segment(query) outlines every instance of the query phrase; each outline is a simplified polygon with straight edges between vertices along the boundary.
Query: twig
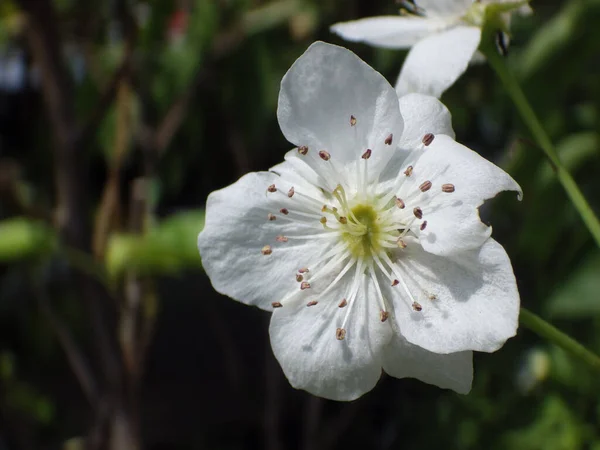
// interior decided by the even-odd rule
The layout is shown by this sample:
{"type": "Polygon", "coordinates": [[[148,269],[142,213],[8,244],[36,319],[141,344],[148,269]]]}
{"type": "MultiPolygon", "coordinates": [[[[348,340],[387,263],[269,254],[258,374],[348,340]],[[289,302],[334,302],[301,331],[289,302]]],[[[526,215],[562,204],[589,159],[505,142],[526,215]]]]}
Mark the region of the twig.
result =
{"type": "Polygon", "coordinates": [[[54,331],[60,344],[75,375],[81,386],[83,392],[86,396],[92,408],[96,407],[99,397],[97,383],[84,355],[81,351],[72,337],[67,327],[53,311],[50,300],[47,294],[39,284],[39,282],[34,279],[31,284],[35,287],[35,292],[41,310],[45,315],[54,331]]]}

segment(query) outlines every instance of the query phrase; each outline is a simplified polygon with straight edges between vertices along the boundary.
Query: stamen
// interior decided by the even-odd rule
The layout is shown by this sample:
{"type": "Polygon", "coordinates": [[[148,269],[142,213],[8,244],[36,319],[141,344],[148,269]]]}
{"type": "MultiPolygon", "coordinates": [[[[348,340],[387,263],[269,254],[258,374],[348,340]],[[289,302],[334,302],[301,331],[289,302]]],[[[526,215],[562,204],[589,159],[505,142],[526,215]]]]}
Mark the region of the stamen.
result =
{"type": "Polygon", "coordinates": [[[413,209],[413,213],[416,218],[420,220],[421,218],[422,220],[423,214],[422,209],[419,207],[417,207],[413,209]]]}
{"type": "Polygon", "coordinates": [[[288,242],[288,238],[287,237],[282,235],[278,235],[276,238],[276,241],[279,242],[284,243],[288,242]]]}
{"type": "Polygon", "coordinates": [[[391,286],[394,287],[398,285],[400,283],[398,279],[394,279],[392,282],[391,286]]]}
{"type": "Polygon", "coordinates": [[[446,193],[453,193],[455,190],[455,186],[452,184],[443,184],[442,187],[442,191],[446,193]]]}
{"type": "Polygon", "coordinates": [[[343,307],[347,306],[347,300],[344,298],[338,305],[339,308],[343,308],[343,307]]]}
{"type": "Polygon", "coordinates": [[[426,220],[421,224],[420,229],[421,231],[425,230],[425,229],[427,225],[427,221],[426,220]]]}
{"type": "Polygon", "coordinates": [[[384,140],[386,141],[384,141],[386,145],[391,145],[393,141],[393,134],[391,134],[384,140]]]}
{"type": "Polygon", "coordinates": [[[356,125],[357,121],[355,117],[356,116],[351,115],[350,118],[350,124],[353,128],[356,125]]]}
{"type": "Polygon", "coordinates": [[[386,321],[389,317],[389,312],[385,311],[381,310],[383,311],[380,311],[380,319],[382,323],[386,321]]]}
{"type": "Polygon", "coordinates": [[[363,159],[369,159],[372,153],[372,151],[371,149],[367,149],[363,154],[361,157],[363,159]]]}
{"type": "Polygon", "coordinates": [[[272,254],[272,247],[270,245],[266,245],[261,249],[261,253],[264,255],[268,255],[272,254]]]}
{"type": "Polygon", "coordinates": [[[395,202],[396,206],[400,209],[404,209],[406,205],[405,206],[405,202],[401,199],[400,198],[396,198],[395,202]]]}
{"type": "Polygon", "coordinates": [[[310,288],[311,287],[310,283],[309,283],[305,281],[301,283],[300,288],[301,290],[305,290],[310,288]]]}
{"type": "Polygon", "coordinates": [[[309,271],[309,269],[307,268],[302,268],[297,271],[301,274],[308,273],[309,271]]]}
{"type": "Polygon", "coordinates": [[[422,142],[425,146],[429,146],[433,141],[435,137],[434,134],[430,133],[428,133],[423,137],[422,142]]]}
{"type": "Polygon", "coordinates": [[[314,300],[312,301],[311,301],[307,303],[307,307],[309,307],[314,306],[318,304],[318,301],[314,300]]]}
{"type": "Polygon", "coordinates": [[[267,191],[273,193],[277,191],[277,189],[275,185],[276,184],[270,184],[272,185],[268,186],[267,191]]]}
{"type": "Polygon", "coordinates": [[[322,151],[319,151],[319,157],[325,161],[329,161],[331,157],[330,153],[324,150],[320,150],[322,151]]]}
{"type": "Polygon", "coordinates": [[[347,218],[343,216],[340,216],[339,215],[338,220],[341,224],[345,224],[344,225],[348,223],[348,222],[347,218]]]}
{"type": "Polygon", "coordinates": [[[296,281],[298,282],[302,282],[304,278],[303,275],[299,274],[296,274],[296,281]]]}
{"type": "Polygon", "coordinates": [[[306,146],[302,146],[298,147],[298,152],[302,155],[304,156],[307,155],[309,148],[306,146]]]}
{"type": "Polygon", "coordinates": [[[423,192],[423,193],[428,191],[432,186],[432,182],[428,180],[424,182],[419,186],[420,191],[423,192]]]}
{"type": "Polygon", "coordinates": [[[412,175],[413,171],[413,166],[408,166],[406,170],[405,169],[404,174],[408,177],[410,177],[412,175]]]}
{"type": "Polygon", "coordinates": [[[422,305],[419,303],[415,301],[412,304],[412,306],[413,310],[417,312],[421,312],[422,310],[422,305]]]}
{"type": "Polygon", "coordinates": [[[294,196],[295,190],[294,192],[294,187],[291,187],[288,192],[288,194],[287,194],[289,198],[292,198],[294,196]]]}
{"type": "Polygon", "coordinates": [[[272,304],[271,304],[273,308],[281,308],[283,306],[282,303],[278,302],[272,302],[272,304]]]}
{"type": "Polygon", "coordinates": [[[282,208],[281,210],[280,208],[280,213],[285,214],[283,215],[287,215],[289,214],[289,210],[286,208],[282,208]]]}
{"type": "Polygon", "coordinates": [[[407,244],[406,243],[403,239],[399,238],[397,241],[397,244],[399,248],[403,249],[407,248],[407,244]]]}
{"type": "Polygon", "coordinates": [[[346,335],[346,330],[343,328],[337,328],[336,333],[336,339],[342,341],[340,340],[344,340],[346,335]]]}
{"type": "Polygon", "coordinates": [[[268,220],[270,221],[274,221],[276,220],[276,216],[274,214],[270,213],[267,216],[268,220]]]}

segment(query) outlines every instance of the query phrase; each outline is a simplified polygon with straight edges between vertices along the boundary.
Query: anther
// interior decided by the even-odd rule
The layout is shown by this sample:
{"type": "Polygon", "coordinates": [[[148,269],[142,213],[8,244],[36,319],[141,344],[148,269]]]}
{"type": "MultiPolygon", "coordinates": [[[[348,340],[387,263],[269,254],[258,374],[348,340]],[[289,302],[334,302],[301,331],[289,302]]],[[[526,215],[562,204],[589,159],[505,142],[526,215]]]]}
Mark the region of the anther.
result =
{"type": "Polygon", "coordinates": [[[336,331],[336,339],[339,340],[344,340],[344,339],[346,335],[346,330],[342,328],[337,328],[336,331]]]}
{"type": "Polygon", "coordinates": [[[434,294],[429,294],[428,297],[431,300],[437,300],[437,296],[434,294]]]}
{"type": "Polygon", "coordinates": [[[384,140],[386,141],[384,141],[386,145],[391,145],[393,141],[393,134],[391,134],[384,140]]]}
{"type": "Polygon", "coordinates": [[[272,305],[273,308],[281,308],[283,306],[282,303],[278,302],[273,302],[272,305]]]}
{"type": "Polygon", "coordinates": [[[309,269],[307,268],[302,268],[297,271],[301,274],[308,273],[309,271],[309,269]]]}
{"type": "Polygon", "coordinates": [[[302,282],[304,278],[303,275],[299,274],[296,274],[296,281],[298,282],[302,282]]]}
{"type": "Polygon", "coordinates": [[[350,118],[350,124],[353,128],[356,125],[357,121],[355,117],[356,116],[351,115],[350,118]]]}
{"type": "Polygon", "coordinates": [[[270,245],[266,245],[261,249],[261,253],[264,255],[268,255],[272,254],[272,247],[270,245]]]}
{"type": "Polygon", "coordinates": [[[327,151],[323,150],[322,149],[319,153],[320,158],[324,160],[325,161],[329,161],[331,157],[331,156],[327,151]]]}
{"type": "Polygon", "coordinates": [[[398,208],[403,209],[405,208],[405,203],[402,199],[398,198],[396,198],[395,203],[398,208]]]}
{"type": "Polygon", "coordinates": [[[427,180],[420,185],[419,188],[422,192],[427,192],[432,186],[432,182],[428,180],[427,180]]]}
{"type": "Polygon", "coordinates": [[[339,222],[343,224],[347,224],[348,222],[347,218],[343,216],[340,216],[338,219],[339,222]]]}
{"type": "Polygon", "coordinates": [[[311,287],[310,283],[309,283],[305,281],[303,281],[300,286],[300,289],[303,290],[309,289],[311,287]]]}
{"type": "Polygon", "coordinates": [[[381,322],[385,322],[389,317],[389,312],[385,311],[381,310],[383,311],[380,311],[380,318],[381,322]]]}
{"type": "Polygon", "coordinates": [[[422,307],[421,304],[415,301],[412,305],[413,310],[417,312],[421,312],[422,311],[422,307]]]}
{"type": "Polygon", "coordinates": [[[372,151],[371,149],[367,149],[363,154],[361,157],[366,160],[369,159],[372,153],[372,151]]]}
{"type": "Polygon", "coordinates": [[[314,306],[318,304],[318,301],[314,300],[312,301],[311,301],[307,303],[307,307],[309,307],[314,306]]]}
{"type": "Polygon", "coordinates": [[[393,286],[393,287],[398,285],[399,284],[399,280],[395,279],[392,282],[391,286],[393,286]]]}
{"type": "Polygon", "coordinates": [[[298,151],[301,155],[305,155],[307,154],[309,149],[308,148],[307,146],[300,146],[299,148],[298,146],[298,151]]]}
{"type": "Polygon", "coordinates": [[[327,218],[325,217],[321,217],[320,222],[321,224],[325,225],[327,222],[327,218]]]}
{"type": "MultiPolygon", "coordinates": [[[[397,241],[397,244],[399,248],[404,249],[408,246],[407,245],[405,241],[403,239],[399,238],[397,241]]],[[[395,281],[397,281],[396,279],[395,281]]]]}
{"type": "Polygon", "coordinates": [[[276,220],[276,216],[274,214],[270,213],[267,216],[267,217],[269,221],[273,221],[276,220]]]}
{"type": "Polygon", "coordinates": [[[455,186],[452,184],[443,184],[442,187],[442,191],[446,193],[451,193],[455,191],[455,186]]]}
{"type": "Polygon", "coordinates": [[[410,177],[412,175],[413,171],[413,166],[408,166],[406,170],[404,172],[405,176],[410,177]]]}
{"type": "Polygon", "coordinates": [[[282,235],[278,235],[276,238],[276,241],[279,242],[283,243],[288,242],[288,238],[287,237],[282,235]]]}
{"type": "Polygon", "coordinates": [[[413,213],[416,218],[418,219],[422,219],[423,215],[421,208],[417,207],[413,209],[413,213]]]}
{"type": "Polygon", "coordinates": [[[425,146],[429,146],[433,141],[435,137],[434,134],[430,133],[426,133],[428,134],[425,134],[422,140],[422,142],[425,146]]]}
{"type": "Polygon", "coordinates": [[[422,231],[425,230],[425,229],[427,225],[427,221],[423,221],[423,222],[420,227],[421,232],[422,231]]]}
{"type": "Polygon", "coordinates": [[[281,210],[280,208],[280,213],[284,215],[288,215],[289,214],[289,210],[286,208],[282,208],[281,210]]]}
{"type": "Polygon", "coordinates": [[[273,193],[277,191],[277,189],[275,185],[276,184],[270,184],[272,185],[268,186],[267,191],[273,193]]]}
{"type": "Polygon", "coordinates": [[[288,194],[287,194],[289,198],[292,198],[295,192],[294,189],[294,187],[291,187],[288,192],[288,194]]]}
{"type": "Polygon", "coordinates": [[[344,299],[342,299],[340,303],[338,305],[339,308],[343,308],[343,307],[347,306],[347,301],[344,297],[344,299]]]}

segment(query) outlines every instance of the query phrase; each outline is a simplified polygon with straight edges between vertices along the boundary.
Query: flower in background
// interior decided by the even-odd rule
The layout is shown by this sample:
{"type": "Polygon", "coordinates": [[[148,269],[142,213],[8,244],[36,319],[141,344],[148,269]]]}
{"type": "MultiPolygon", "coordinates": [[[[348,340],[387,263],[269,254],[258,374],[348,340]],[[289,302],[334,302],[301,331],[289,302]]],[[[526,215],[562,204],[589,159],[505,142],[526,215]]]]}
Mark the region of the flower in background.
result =
{"type": "Polygon", "coordinates": [[[237,300],[273,312],[269,331],[273,350],[291,384],[319,396],[339,400],[353,400],[376,386],[382,369],[395,378],[411,377],[462,393],[469,392],[472,380],[472,350],[493,352],[516,332],[520,300],[510,262],[503,248],[490,237],[491,230],[480,221],[477,209],[485,200],[504,190],[521,191],[515,181],[502,170],[454,140],[449,112],[437,99],[413,93],[399,100],[393,86],[349,50],[323,43],[315,43],[297,60],[282,80],[277,116],[284,136],[297,147],[285,155],[285,161],[267,172],[249,173],[233,184],[208,196],[205,227],[197,239],[204,266],[216,290],[237,300]]]}
{"type": "Polygon", "coordinates": [[[403,16],[383,16],[336,24],[330,29],[344,39],[355,42],[363,42],[380,47],[396,49],[412,48],[407,56],[396,84],[396,90],[400,96],[410,93],[422,93],[439,98],[466,70],[469,63],[473,58],[480,43],[482,28],[491,16],[498,18],[501,28],[506,32],[510,22],[510,17],[513,12],[528,13],[530,9],[526,1],[494,0],[419,0],[415,2],[404,1],[403,16]]]}

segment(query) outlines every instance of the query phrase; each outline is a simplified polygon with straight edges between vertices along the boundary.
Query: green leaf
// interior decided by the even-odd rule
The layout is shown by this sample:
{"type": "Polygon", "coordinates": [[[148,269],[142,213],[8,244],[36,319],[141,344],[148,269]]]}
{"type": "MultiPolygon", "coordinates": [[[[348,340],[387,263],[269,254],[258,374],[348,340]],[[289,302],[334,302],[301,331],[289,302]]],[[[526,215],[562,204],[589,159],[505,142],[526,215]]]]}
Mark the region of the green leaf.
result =
{"type": "Polygon", "coordinates": [[[550,317],[554,317],[576,319],[583,319],[595,315],[600,315],[600,254],[594,254],[582,263],[571,275],[554,293],[548,300],[546,313],[550,317]]]}
{"type": "Polygon", "coordinates": [[[53,230],[42,222],[36,221],[22,217],[18,217],[0,221],[0,263],[8,263],[26,259],[36,258],[50,253],[56,246],[56,237],[53,230]]]}
{"type": "Polygon", "coordinates": [[[112,279],[119,278],[130,270],[139,275],[157,275],[176,274],[187,269],[198,269],[202,267],[196,244],[197,235],[203,227],[204,221],[204,211],[199,210],[175,214],[162,222],[145,235],[139,235],[124,233],[113,235],[109,240],[106,258],[106,266],[108,272],[112,279]]]}

